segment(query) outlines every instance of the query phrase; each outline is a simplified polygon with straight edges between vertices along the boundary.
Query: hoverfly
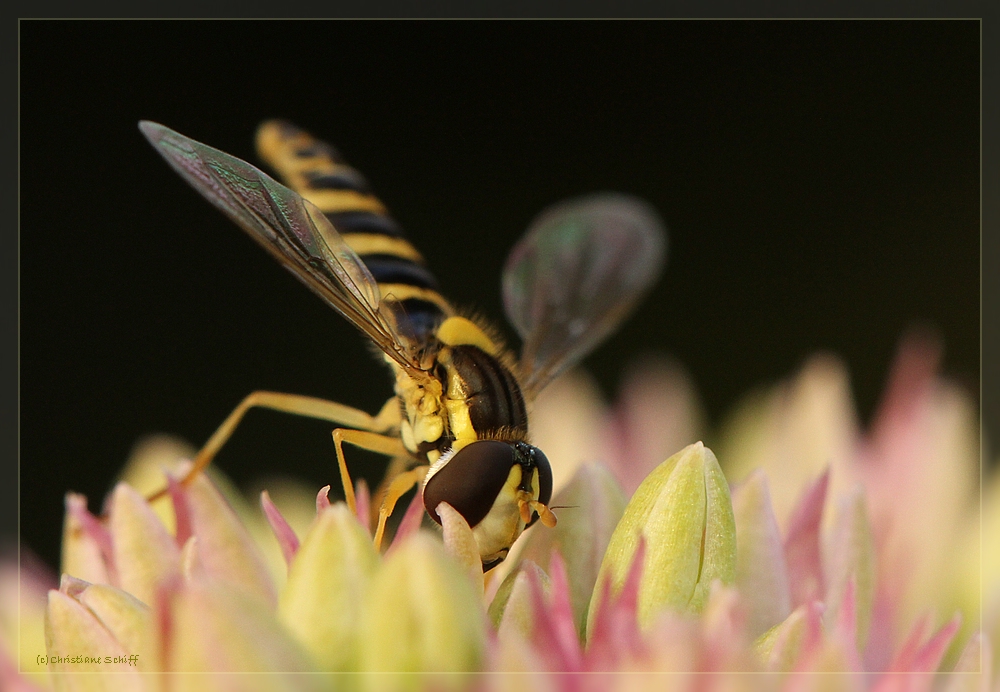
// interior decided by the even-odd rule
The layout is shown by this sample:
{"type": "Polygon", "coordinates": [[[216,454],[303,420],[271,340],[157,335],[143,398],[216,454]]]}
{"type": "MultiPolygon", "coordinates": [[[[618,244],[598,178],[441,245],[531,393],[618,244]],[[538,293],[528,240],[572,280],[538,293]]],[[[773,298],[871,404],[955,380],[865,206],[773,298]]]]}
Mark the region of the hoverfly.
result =
{"type": "Polygon", "coordinates": [[[626,195],[604,193],[565,203],[543,212],[510,254],[502,278],[506,314],[524,341],[520,358],[515,360],[489,325],[459,314],[439,292],[435,278],[365,181],[330,145],[283,121],[264,122],[257,132],[258,153],[287,182],[288,188],[249,164],[153,122],[143,121],[139,128],[175,171],[281,262],[291,272],[370,339],[395,374],[395,393],[376,416],[339,403],[284,393],[257,391],[244,398],[194,458],[188,480],[207,466],[250,407],[262,407],[332,421],[335,452],[347,503],[355,511],[355,498],[342,447],[346,442],[393,458],[382,489],[375,543],[380,544],[386,520],[401,496],[420,482],[426,511],[439,523],[436,507],[446,501],[466,519],[476,538],[485,572],[501,562],[524,529],[537,521],[553,527],[551,467],[544,453],[529,442],[527,407],[539,390],[615,330],[658,276],[667,246],[662,224],[650,206],[626,195]]]}

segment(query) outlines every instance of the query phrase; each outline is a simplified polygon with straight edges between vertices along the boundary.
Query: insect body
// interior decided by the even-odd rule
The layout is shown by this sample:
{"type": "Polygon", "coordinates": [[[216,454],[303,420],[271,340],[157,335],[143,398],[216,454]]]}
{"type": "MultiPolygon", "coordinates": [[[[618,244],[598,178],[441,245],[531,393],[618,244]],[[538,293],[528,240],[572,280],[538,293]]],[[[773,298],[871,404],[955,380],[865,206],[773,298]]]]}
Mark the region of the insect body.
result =
{"type": "Polygon", "coordinates": [[[398,498],[421,481],[426,510],[438,522],[438,503],[449,502],[473,528],[485,571],[502,561],[523,529],[538,520],[553,526],[556,519],[547,506],[552,494],[552,473],[545,455],[529,442],[527,402],[551,379],[578,360],[615,329],[659,274],[666,243],[658,218],[645,204],[624,195],[602,194],[556,207],[542,215],[510,255],[503,277],[506,312],[525,342],[518,362],[487,326],[459,314],[439,292],[436,280],[360,174],[343,162],[336,150],[285,122],[265,122],[258,131],[258,151],[291,187],[285,187],[247,163],[149,121],[139,124],[143,133],[178,173],[370,339],[395,373],[395,394],[375,417],[336,402],[273,392],[254,392],[235,409],[198,454],[189,478],[206,466],[252,405],[330,420],[340,426],[332,434],[347,502],[354,508],[353,492],[341,445],[345,442],[394,457],[381,496],[376,543],[398,498]]]}

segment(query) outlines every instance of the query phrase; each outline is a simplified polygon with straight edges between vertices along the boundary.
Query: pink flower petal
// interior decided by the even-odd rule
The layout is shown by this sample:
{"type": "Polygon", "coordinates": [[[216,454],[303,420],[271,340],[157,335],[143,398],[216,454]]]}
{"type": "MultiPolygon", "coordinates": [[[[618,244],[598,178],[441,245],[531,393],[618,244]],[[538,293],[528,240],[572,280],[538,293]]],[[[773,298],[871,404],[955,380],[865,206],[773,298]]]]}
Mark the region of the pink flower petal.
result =
{"type": "Polygon", "coordinates": [[[930,615],[924,615],[914,625],[908,634],[906,639],[897,652],[889,668],[890,671],[899,671],[908,670],[914,659],[921,642],[930,634],[930,615]]]}
{"type": "Polygon", "coordinates": [[[833,627],[835,639],[840,643],[847,668],[851,671],[862,671],[858,651],[857,634],[856,586],[855,580],[851,577],[846,585],[840,606],[836,614],[836,621],[833,627]]]}
{"type": "Polygon", "coordinates": [[[863,658],[863,669],[870,671],[882,671],[889,670],[893,657],[895,641],[895,633],[894,618],[900,604],[887,590],[884,580],[880,578],[876,586],[876,591],[872,611],[872,619],[867,643],[862,652],[863,658]]]}
{"type": "Polygon", "coordinates": [[[747,613],[739,593],[735,588],[723,585],[721,581],[715,580],[712,584],[710,595],[701,619],[701,653],[700,670],[707,672],[730,670],[751,670],[752,663],[746,655],[746,631],[747,613]]]}
{"type": "Polygon", "coordinates": [[[943,349],[939,339],[931,333],[923,331],[914,331],[907,334],[902,338],[892,365],[888,383],[876,413],[872,427],[874,438],[878,438],[890,429],[899,425],[903,425],[917,413],[928,388],[934,380],[940,364],[943,349]]]}
{"type": "Polygon", "coordinates": [[[913,662],[912,669],[917,672],[931,673],[936,671],[944,654],[961,625],[961,616],[957,614],[918,650],[913,662]]]}
{"type": "Polygon", "coordinates": [[[836,621],[840,608],[849,605],[854,609],[853,616],[856,622],[856,639],[858,648],[865,648],[868,638],[874,599],[876,554],[868,518],[867,504],[863,490],[859,485],[838,503],[837,513],[828,545],[825,564],[826,588],[825,603],[829,611],[829,618],[836,621]],[[851,604],[847,603],[847,589],[851,585],[851,604]]]}
{"type": "Polygon", "coordinates": [[[68,492],[65,498],[66,514],[64,524],[62,571],[92,583],[117,583],[118,579],[114,563],[111,535],[106,527],[93,515],[88,511],[86,498],[82,495],[68,492]]]}
{"type": "MultiPolygon", "coordinates": [[[[914,626],[892,662],[890,669],[891,673],[928,673],[935,672],[945,651],[960,627],[961,619],[957,614],[932,636],[928,637],[930,630],[930,616],[924,616],[914,626]]],[[[901,682],[906,676],[887,676],[880,683],[880,689],[902,689],[906,686],[901,682]]]]}
{"type": "Polygon", "coordinates": [[[190,510],[186,490],[180,482],[167,472],[166,476],[168,492],[171,499],[174,511],[176,527],[175,532],[175,539],[178,547],[183,547],[192,534],[190,510]]]}
{"type": "Polygon", "coordinates": [[[823,604],[818,601],[813,601],[804,606],[805,622],[805,629],[801,644],[798,663],[794,668],[798,671],[807,671],[811,669],[811,664],[820,653],[823,643],[822,615],[824,610],[823,604]]]}
{"type": "Polygon", "coordinates": [[[596,610],[587,649],[588,670],[616,670],[621,656],[641,657],[644,652],[644,645],[637,618],[638,601],[646,550],[645,540],[641,537],[620,592],[612,596],[612,576],[608,573],[598,586],[601,590],[600,606],[596,610]]]}
{"type": "Polygon", "coordinates": [[[370,533],[371,531],[371,500],[370,491],[367,483],[364,478],[359,478],[355,485],[354,494],[355,492],[356,514],[360,522],[370,533]]]}
{"type": "Polygon", "coordinates": [[[933,674],[941,663],[941,658],[957,632],[962,619],[957,614],[922,645],[930,626],[930,617],[924,617],[914,626],[892,664],[891,671],[880,677],[871,692],[923,692],[931,690],[935,679],[933,674]]]}
{"type": "Polygon", "coordinates": [[[829,480],[830,473],[828,468],[805,493],[800,500],[791,517],[784,547],[793,606],[798,606],[823,597],[824,589],[820,543],[820,528],[829,480]]]}
{"type": "Polygon", "coordinates": [[[737,532],[737,560],[736,583],[748,611],[748,635],[755,638],[787,618],[792,609],[787,569],[780,531],[773,510],[765,474],[759,468],[751,473],[745,481],[731,492],[737,532]]]}
{"type": "Polygon", "coordinates": [[[553,551],[549,561],[549,573],[551,581],[551,606],[553,617],[553,623],[557,628],[557,634],[560,648],[564,651],[576,670],[582,663],[582,652],[573,616],[569,583],[564,560],[558,551],[553,551]]]}
{"type": "Polygon", "coordinates": [[[330,485],[326,485],[318,492],[316,500],[316,506],[317,514],[321,513],[326,508],[330,507],[330,502],[328,496],[331,487],[330,485]]]}
{"type": "Polygon", "coordinates": [[[577,637],[571,608],[567,581],[562,560],[554,554],[550,561],[551,603],[546,603],[541,583],[533,572],[527,572],[536,616],[536,626],[534,632],[535,647],[547,662],[550,671],[579,672],[583,670],[583,652],[577,637]]]}
{"type": "Polygon", "coordinates": [[[422,521],[424,512],[424,507],[422,493],[418,490],[411,501],[398,526],[392,542],[393,546],[403,541],[418,530],[422,521]]]}
{"type": "Polygon", "coordinates": [[[271,500],[269,494],[266,490],[261,492],[261,507],[278,542],[287,565],[290,565],[299,547],[299,541],[294,531],[271,500]]]}
{"type": "Polygon", "coordinates": [[[509,644],[512,638],[517,640],[516,646],[520,648],[521,643],[528,647],[535,625],[535,612],[531,598],[531,589],[526,571],[533,572],[547,595],[551,589],[551,579],[533,560],[522,559],[497,588],[488,610],[488,616],[496,628],[497,644],[503,646],[509,644]]]}

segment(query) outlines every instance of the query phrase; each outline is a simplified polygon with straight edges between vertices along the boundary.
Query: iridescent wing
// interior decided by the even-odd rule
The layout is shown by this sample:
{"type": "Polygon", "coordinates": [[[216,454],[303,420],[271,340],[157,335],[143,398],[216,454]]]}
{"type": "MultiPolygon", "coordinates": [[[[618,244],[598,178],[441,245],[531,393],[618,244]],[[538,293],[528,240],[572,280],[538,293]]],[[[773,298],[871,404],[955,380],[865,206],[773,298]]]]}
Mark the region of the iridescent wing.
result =
{"type": "Polygon", "coordinates": [[[266,249],[299,279],[365,334],[384,352],[411,376],[422,382],[430,379],[418,363],[421,344],[413,343],[401,336],[395,326],[398,319],[390,305],[381,301],[377,283],[357,254],[351,249],[320,210],[297,194],[246,162],[184,136],[157,123],[141,121],[140,130],[176,172],[266,249]]]}
{"type": "Polygon", "coordinates": [[[658,278],[666,253],[666,229],[651,206],[633,197],[615,193],[600,193],[552,206],[535,219],[508,258],[503,275],[503,293],[506,315],[523,339],[520,372],[525,394],[531,397],[561,372],[578,362],[620,325],[658,278]]]}

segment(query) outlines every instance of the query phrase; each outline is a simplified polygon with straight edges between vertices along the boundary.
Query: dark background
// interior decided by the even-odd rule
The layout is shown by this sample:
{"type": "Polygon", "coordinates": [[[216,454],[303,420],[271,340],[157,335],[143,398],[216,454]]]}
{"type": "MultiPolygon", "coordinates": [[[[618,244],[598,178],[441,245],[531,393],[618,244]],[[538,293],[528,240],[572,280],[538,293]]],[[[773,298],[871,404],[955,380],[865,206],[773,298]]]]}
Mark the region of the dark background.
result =
{"type": "MultiPolygon", "coordinates": [[[[862,419],[871,415],[899,337],[911,324],[931,325],[945,340],[944,372],[979,394],[979,23],[974,21],[316,22],[25,22],[20,25],[20,400],[21,536],[27,544],[55,565],[65,490],[85,492],[96,508],[135,441],[144,434],[164,430],[201,444],[245,393],[262,388],[322,396],[375,411],[391,392],[388,377],[356,332],[175,176],[138,133],[136,121],[150,118],[251,162],[253,129],[265,117],[286,117],[334,143],[368,179],[431,263],[449,297],[503,321],[498,279],[506,253],[540,209],[566,197],[608,188],[643,196],[659,210],[670,228],[670,259],[663,279],[632,320],[585,363],[610,395],[627,361],[650,351],[673,355],[691,370],[712,424],[748,389],[792,374],[807,355],[824,348],[846,359],[862,419]]],[[[331,481],[335,468],[328,424],[255,411],[218,458],[220,466],[241,482],[267,472],[286,471],[318,485],[331,481]]]]}

